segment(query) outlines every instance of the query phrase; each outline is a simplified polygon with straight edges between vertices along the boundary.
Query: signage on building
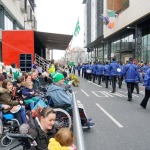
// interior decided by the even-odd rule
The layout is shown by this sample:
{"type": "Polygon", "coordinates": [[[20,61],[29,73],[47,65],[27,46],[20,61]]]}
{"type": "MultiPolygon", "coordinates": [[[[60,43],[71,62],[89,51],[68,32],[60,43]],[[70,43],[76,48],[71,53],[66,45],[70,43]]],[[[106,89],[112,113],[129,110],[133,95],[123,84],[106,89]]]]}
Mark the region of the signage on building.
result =
{"type": "Polygon", "coordinates": [[[137,53],[141,53],[142,45],[142,33],[141,28],[137,28],[137,53]]]}

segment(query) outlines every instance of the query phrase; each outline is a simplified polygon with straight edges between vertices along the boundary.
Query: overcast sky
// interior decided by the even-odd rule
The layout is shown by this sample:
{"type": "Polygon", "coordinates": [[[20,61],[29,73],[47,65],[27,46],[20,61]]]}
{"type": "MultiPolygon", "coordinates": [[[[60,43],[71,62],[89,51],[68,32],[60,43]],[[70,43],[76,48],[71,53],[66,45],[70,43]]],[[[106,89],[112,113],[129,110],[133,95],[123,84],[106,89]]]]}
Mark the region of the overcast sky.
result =
{"type": "MultiPolygon", "coordinates": [[[[83,6],[82,1],[84,0],[36,0],[37,8],[36,12],[37,16],[37,22],[38,20],[37,27],[38,31],[48,32],[52,33],[69,34],[73,34],[78,18],[79,16],[80,23],[80,27],[81,29],[79,35],[73,39],[72,47],[79,46],[83,47],[83,6]]],[[[62,57],[64,53],[65,52],[59,51],[55,51],[54,54],[54,59],[58,59],[62,57]]]]}

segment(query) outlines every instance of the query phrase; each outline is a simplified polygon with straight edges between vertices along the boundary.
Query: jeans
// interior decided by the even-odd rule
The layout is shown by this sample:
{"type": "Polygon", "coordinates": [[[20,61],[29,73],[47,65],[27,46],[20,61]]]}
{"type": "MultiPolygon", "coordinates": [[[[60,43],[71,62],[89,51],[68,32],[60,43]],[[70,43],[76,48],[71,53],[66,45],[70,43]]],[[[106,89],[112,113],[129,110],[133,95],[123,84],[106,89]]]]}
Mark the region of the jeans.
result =
{"type": "Polygon", "coordinates": [[[35,105],[35,102],[33,101],[29,103],[30,107],[30,111],[31,109],[32,111],[35,105]]]}
{"type": "Polygon", "coordinates": [[[21,115],[22,122],[25,123],[27,122],[26,117],[26,112],[24,107],[21,107],[20,111],[21,115]]]}

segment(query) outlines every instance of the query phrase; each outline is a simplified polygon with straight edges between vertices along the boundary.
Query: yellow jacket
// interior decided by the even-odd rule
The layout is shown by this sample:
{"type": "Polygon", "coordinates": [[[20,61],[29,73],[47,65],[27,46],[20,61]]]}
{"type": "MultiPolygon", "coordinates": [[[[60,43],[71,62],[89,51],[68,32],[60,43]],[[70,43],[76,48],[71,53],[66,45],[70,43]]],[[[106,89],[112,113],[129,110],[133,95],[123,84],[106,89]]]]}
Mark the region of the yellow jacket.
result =
{"type": "Polygon", "coordinates": [[[49,74],[51,74],[55,72],[55,65],[53,64],[52,63],[49,69],[48,68],[49,74]]]}
{"type": "Polygon", "coordinates": [[[48,141],[50,142],[48,146],[48,150],[71,150],[71,149],[65,146],[61,146],[59,142],[58,142],[53,138],[52,138],[48,141]]]}

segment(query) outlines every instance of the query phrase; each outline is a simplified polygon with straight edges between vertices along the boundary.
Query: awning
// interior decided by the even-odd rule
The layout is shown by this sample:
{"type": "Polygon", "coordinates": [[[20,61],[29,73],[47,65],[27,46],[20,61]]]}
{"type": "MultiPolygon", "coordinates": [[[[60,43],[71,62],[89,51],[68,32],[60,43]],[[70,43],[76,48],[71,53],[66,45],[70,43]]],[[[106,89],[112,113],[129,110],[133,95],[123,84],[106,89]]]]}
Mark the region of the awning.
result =
{"type": "Polygon", "coordinates": [[[72,35],[59,34],[51,33],[42,32],[34,31],[35,36],[38,38],[45,48],[50,49],[48,50],[52,49],[65,50],[66,50],[68,46],[68,45],[70,42],[72,38],[72,35]]]}

